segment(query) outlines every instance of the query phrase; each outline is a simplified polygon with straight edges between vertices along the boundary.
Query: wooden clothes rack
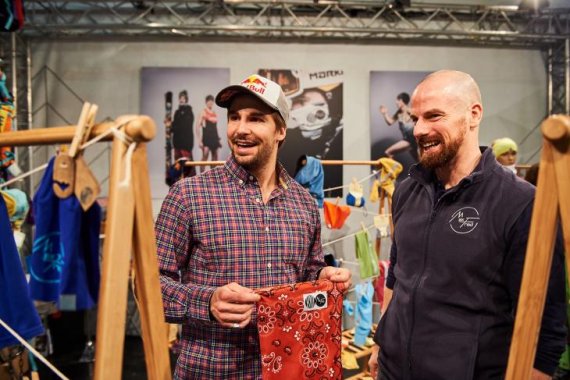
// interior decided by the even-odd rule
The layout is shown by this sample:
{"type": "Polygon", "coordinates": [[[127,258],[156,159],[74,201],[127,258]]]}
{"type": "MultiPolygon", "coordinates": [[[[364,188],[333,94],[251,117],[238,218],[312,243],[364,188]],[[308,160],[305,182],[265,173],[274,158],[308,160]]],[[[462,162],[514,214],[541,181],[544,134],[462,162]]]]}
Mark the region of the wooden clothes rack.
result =
{"type": "Polygon", "coordinates": [[[556,115],[548,118],[542,123],[543,145],[539,169],[539,173],[523,272],[521,287],[509,357],[506,380],[530,379],[533,367],[550,272],[557,229],[558,214],[560,215],[563,230],[566,261],[566,273],[570,273],[570,116],[556,115]]]}
{"type": "MultiPolygon", "coordinates": [[[[108,207],[103,250],[102,273],[98,308],[94,380],[116,380],[121,379],[126,321],[127,299],[131,253],[134,266],[136,291],[140,316],[147,374],[149,379],[158,380],[171,379],[171,373],[167,337],[167,326],[165,321],[160,287],[156,245],[153,223],[150,186],[147,162],[146,143],[154,137],[156,130],[154,122],[147,116],[124,116],[113,122],[106,122],[94,126],[89,135],[90,139],[107,132],[110,128],[124,124],[123,132],[137,143],[131,162],[127,162],[127,144],[111,134],[103,140],[112,140],[112,156],[108,207]]],[[[76,129],[74,125],[12,132],[0,135],[0,146],[18,146],[64,144],[71,143],[76,129]]]]}

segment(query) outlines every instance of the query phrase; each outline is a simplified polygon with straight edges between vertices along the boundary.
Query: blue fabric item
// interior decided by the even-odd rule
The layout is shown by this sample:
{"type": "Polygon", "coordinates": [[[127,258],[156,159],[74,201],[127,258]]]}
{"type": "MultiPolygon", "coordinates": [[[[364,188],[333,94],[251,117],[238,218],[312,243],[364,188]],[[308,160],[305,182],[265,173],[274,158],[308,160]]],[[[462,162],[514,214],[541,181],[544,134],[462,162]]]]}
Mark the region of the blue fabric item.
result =
{"type": "MultiPolygon", "coordinates": [[[[21,336],[25,339],[30,339],[43,333],[43,328],[40,320],[29,294],[29,290],[19,257],[4,199],[0,196],[0,314],[0,318],[21,336]]],[[[4,328],[0,326],[0,349],[12,345],[19,344],[18,340],[14,337],[4,328]]]]}
{"type": "Polygon", "coordinates": [[[351,316],[354,314],[354,308],[349,300],[345,299],[343,302],[343,306],[345,313],[351,316]]]}
{"type": "Polygon", "coordinates": [[[355,316],[355,325],[356,323],[355,332],[354,343],[360,346],[364,345],[372,327],[372,312],[374,289],[373,284],[370,281],[358,284],[355,286],[355,290],[357,301],[355,316]]]}
{"type": "Polygon", "coordinates": [[[80,310],[92,308],[97,302],[100,278],[99,259],[99,235],[101,215],[101,208],[96,201],[87,212],[83,211],[77,198],[73,195],[65,199],[59,199],[53,191],[52,182],[54,158],[51,159],[38,190],[33,200],[33,204],[36,226],[36,231],[30,263],[31,280],[30,285],[32,299],[58,302],[61,310],[80,310]]]}
{"type": "Polygon", "coordinates": [[[365,200],[363,196],[356,196],[349,192],[346,197],[346,201],[347,205],[357,207],[363,207],[365,204],[365,200]]]}
{"type": "Polygon", "coordinates": [[[319,208],[323,208],[324,194],[323,188],[324,184],[324,173],[322,165],[319,159],[311,156],[306,156],[306,164],[299,169],[294,178],[299,184],[308,189],[310,194],[315,198],[319,208]]]}

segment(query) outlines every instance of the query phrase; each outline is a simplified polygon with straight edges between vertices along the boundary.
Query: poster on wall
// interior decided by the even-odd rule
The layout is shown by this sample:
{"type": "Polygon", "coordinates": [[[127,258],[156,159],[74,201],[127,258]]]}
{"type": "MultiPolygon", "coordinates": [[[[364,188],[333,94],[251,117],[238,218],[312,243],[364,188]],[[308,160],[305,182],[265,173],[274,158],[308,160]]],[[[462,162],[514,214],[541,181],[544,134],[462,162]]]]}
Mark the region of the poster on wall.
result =
{"type": "Polygon", "coordinates": [[[149,172],[151,180],[151,191],[154,199],[161,199],[167,194],[169,186],[177,177],[196,174],[210,167],[199,168],[186,167],[182,164],[187,160],[202,160],[207,161],[226,160],[230,153],[228,148],[226,135],[227,127],[226,111],[216,106],[214,102],[215,95],[223,88],[229,85],[230,71],[225,68],[181,68],[143,67],[141,71],[141,104],[140,113],[152,117],[157,126],[157,135],[148,145],[149,172]]]}
{"type": "MultiPolygon", "coordinates": [[[[371,133],[371,159],[375,160],[381,157],[390,157],[401,163],[404,167],[403,174],[407,173],[409,166],[418,161],[417,145],[413,135],[413,124],[409,115],[410,98],[415,87],[429,72],[379,71],[372,71],[370,75],[370,109],[371,133]]],[[[399,178],[405,178],[404,174],[399,178]]]]}
{"type": "MultiPolygon", "coordinates": [[[[259,69],[257,73],[280,84],[291,106],[291,112],[287,127],[287,133],[285,142],[279,152],[279,159],[291,176],[295,175],[299,158],[304,155],[313,156],[325,160],[343,160],[343,81],[344,75],[342,70],[316,70],[272,69],[259,69]]],[[[342,166],[324,166],[324,189],[343,185],[342,166]]],[[[331,192],[326,192],[324,197],[342,196],[342,189],[331,192]]]]}

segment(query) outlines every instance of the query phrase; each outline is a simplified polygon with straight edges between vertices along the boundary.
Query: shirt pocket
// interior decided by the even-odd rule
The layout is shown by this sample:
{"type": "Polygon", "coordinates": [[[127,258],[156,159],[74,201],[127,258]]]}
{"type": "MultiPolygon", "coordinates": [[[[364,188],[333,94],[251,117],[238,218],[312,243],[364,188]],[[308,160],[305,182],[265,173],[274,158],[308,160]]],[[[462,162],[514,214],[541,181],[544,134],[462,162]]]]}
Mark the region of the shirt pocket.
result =
{"type": "Polygon", "coordinates": [[[314,226],[311,226],[310,221],[304,218],[289,218],[283,220],[280,227],[281,233],[277,235],[275,239],[278,256],[281,262],[287,265],[291,265],[297,267],[302,267],[310,251],[314,234],[314,226]]]}

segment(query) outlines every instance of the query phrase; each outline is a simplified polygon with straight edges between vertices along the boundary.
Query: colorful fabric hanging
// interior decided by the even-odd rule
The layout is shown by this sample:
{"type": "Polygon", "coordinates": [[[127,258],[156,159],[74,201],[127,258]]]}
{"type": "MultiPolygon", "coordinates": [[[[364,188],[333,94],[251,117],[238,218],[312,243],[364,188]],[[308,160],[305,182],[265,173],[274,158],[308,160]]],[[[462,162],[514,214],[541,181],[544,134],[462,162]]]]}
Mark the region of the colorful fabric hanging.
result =
{"type": "Polygon", "coordinates": [[[75,195],[60,200],[53,191],[53,168],[54,158],[49,163],[33,201],[36,230],[31,258],[29,265],[31,276],[30,286],[32,298],[36,300],[58,302],[61,310],[80,310],[92,308],[97,302],[100,276],[99,259],[99,238],[101,215],[101,208],[96,202],[85,213],[75,195]]]}
{"type": "MultiPolygon", "coordinates": [[[[13,235],[7,209],[3,198],[0,197],[0,309],[0,318],[21,336],[25,339],[30,339],[43,333],[43,328],[40,320],[29,294],[28,285],[23,271],[15,241],[13,235]]],[[[4,327],[0,327],[0,349],[12,345],[19,344],[19,341],[8,332],[4,327]]]]}
{"type": "Polygon", "coordinates": [[[332,282],[328,280],[314,281],[263,289],[257,291],[261,298],[257,305],[257,321],[262,359],[262,376],[264,380],[283,379],[342,379],[341,348],[342,293],[345,284],[332,282]]]}
{"type": "Polygon", "coordinates": [[[368,233],[365,229],[356,233],[355,238],[355,246],[356,258],[358,259],[360,270],[360,279],[366,279],[372,277],[378,276],[379,272],[377,255],[369,239],[368,233]]]}
{"type": "Polygon", "coordinates": [[[346,199],[346,203],[351,206],[358,207],[363,207],[365,203],[363,189],[360,183],[354,178],[349,186],[349,190],[346,199]]]}
{"type": "Polygon", "coordinates": [[[359,346],[364,346],[372,327],[373,309],[372,311],[373,304],[374,288],[371,282],[367,282],[365,283],[360,283],[355,286],[356,301],[355,318],[355,328],[354,343],[359,346]]]}
{"type": "Polygon", "coordinates": [[[350,208],[346,206],[336,204],[326,201],[323,202],[324,210],[324,217],[326,226],[330,229],[341,229],[343,226],[345,221],[351,213],[350,208]]]}
{"type": "Polygon", "coordinates": [[[323,167],[320,160],[311,156],[302,156],[300,160],[304,161],[304,165],[300,165],[299,169],[296,173],[294,179],[304,187],[308,189],[312,197],[314,197],[319,208],[323,208],[324,194],[323,188],[324,180],[324,174],[323,167]]]}

